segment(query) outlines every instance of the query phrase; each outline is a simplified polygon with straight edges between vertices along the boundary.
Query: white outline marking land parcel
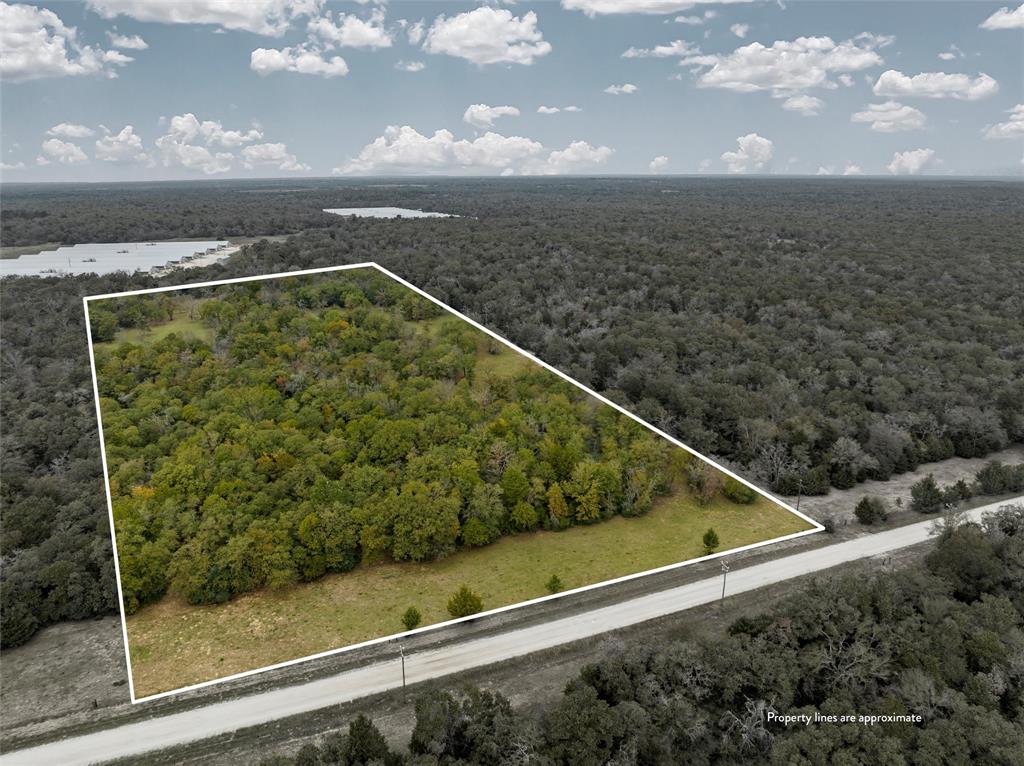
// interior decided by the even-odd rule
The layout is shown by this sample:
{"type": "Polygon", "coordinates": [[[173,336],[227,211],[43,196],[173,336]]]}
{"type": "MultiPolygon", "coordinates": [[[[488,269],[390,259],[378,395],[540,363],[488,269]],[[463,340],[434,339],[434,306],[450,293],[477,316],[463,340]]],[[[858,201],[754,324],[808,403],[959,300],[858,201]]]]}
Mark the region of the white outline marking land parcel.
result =
{"type": "Polygon", "coordinates": [[[331,655],[393,640],[398,635],[428,631],[580,592],[675,569],[695,563],[815,533],[823,529],[822,525],[673,437],[641,419],[619,405],[577,381],[376,263],[364,263],[146,289],[90,296],[83,299],[86,316],[86,327],[90,328],[89,307],[91,301],[273,279],[369,268],[375,269],[538,365],[674,445],[709,464],[810,525],[809,529],[692,559],[622,576],[561,592],[487,610],[471,616],[430,624],[406,633],[397,633],[309,655],[142,697],[136,697],[129,645],[128,632],[114,524],[113,503],[111,493],[92,335],[87,331],[106,492],[110,521],[123,636],[131,699],[133,703],[155,699],[331,655]]]}

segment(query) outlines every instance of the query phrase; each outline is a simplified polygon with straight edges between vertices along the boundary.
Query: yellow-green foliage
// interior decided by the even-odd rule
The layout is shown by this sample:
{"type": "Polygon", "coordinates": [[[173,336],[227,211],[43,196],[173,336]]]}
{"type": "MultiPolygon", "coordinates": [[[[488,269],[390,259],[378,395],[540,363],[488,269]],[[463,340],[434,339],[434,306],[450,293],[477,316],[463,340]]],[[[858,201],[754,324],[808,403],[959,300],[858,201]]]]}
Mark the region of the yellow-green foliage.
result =
{"type": "Polygon", "coordinates": [[[555,529],[647,512],[678,471],[675,448],[642,427],[389,278],[368,270],[204,288],[198,297],[169,293],[114,299],[91,307],[94,334],[109,333],[116,323],[115,342],[99,345],[96,360],[125,603],[129,613],[173,590],[193,604],[216,603],[265,586],[280,587],[351,569],[361,562],[435,560],[465,546],[486,546],[506,535],[540,526],[555,529]]]}

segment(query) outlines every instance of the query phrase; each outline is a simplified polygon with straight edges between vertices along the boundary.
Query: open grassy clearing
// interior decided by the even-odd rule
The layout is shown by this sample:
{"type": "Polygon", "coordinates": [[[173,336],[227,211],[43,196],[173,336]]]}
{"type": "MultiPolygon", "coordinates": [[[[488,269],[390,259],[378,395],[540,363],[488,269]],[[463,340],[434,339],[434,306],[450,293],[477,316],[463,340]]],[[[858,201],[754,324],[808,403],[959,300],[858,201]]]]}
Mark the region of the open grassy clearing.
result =
{"type": "Polygon", "coordinates": [[[171,595],[127,618],[136,695],[144,696],[340,647],[402,631],[400,617],[408,606],[418,607],[425,626],[450,619],[445,607],[450,594],[465,582],[481,595],[486,610],[547,595],[544,584],[555,573],[569,589],[703,556],[701,537],[708,527],[716,528],[724,550],[809,529],[809,524],[764,498],[747,507],[720,500],[702,508],[684,491],[661,499],[649,514],[636,518],[616,517],[594,525],[574,527],[560,532],[537,532],[507,537],[482,548],[464,550],[434,563],[380,563],[278,591],[262,590],[216,606],[192,606],[171,595]]]}
{"type": "Polygon", "coordinates": [[[177,334],[184,339],[196,339],[209,344],[213,343],[215,336],[215,331],[198,320],[185,317],[181,317],[146,329],[136,329],[120,330],[113,342],[95,344],[97,348],[114,346],[120,343],[126,342],[146,345],[155,343],[172,334],[177,334]]]}
{"type": "MultiPolygon", "coordinates": [[[[474,372],[477,382],[488,378],[511,377],[530,370],[534,370],[539,367],[528,358],[512,350],[503,343],[492,338],[481,331],[477,346],[476,361],[474,372]]],[[[420,336],[436,337],[446,325],[462,325],[462,320],[450,315],[416,321],[411,323],[415,333],[420,336]]]]}
{"type": "Polygon", "coordinates": [[[532,370],[537,370],[539,366],[526,357],[510,349],[503,344],[488,337],[483,337],[477,351],[477,359],[474,371],[477,380],[483,380],[489,378],[511,377],[532,370]]]}

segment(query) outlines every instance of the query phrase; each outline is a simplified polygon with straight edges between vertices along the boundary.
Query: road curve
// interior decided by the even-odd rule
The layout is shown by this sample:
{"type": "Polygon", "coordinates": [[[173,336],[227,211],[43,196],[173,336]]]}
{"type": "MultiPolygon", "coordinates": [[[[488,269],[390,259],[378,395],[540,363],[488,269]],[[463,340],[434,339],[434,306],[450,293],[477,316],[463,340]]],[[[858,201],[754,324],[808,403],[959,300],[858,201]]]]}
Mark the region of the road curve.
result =
{"type": "MultiPolygon", "coordinates": [[[[401,687],[402,680],[400,660],[396,658],[325,678],[123,725],[6,754],[0,758],[2,766],[36,766],[40,764],[85,765],[121,758],[195,741],[401,687]]],[[[409,683],[432,679],[539,651],[712,602],[721,596],[722,579],[718,576],[533,626],[457,643],[406,656],[406,674],[409,683]]],[[[934,521],[928,520],[730,571],[728,575],[727,595],[744,592],[862,558],[876,556],[928,540],[934,521]]],[[[1005,504],[1024,501],[1024,496],[971,510],[965,515],[975,520],[1005,504]]]]}

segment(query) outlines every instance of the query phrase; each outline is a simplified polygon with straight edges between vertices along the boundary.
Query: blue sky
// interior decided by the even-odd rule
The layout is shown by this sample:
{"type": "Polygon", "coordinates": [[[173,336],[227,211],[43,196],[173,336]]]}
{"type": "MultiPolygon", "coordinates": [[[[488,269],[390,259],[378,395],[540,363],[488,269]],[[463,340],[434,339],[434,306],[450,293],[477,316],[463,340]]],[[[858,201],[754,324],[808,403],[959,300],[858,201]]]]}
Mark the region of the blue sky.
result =
{"type": "Polygon", "coordinates": [[[1021,175],[1024,140],[1024,6],[979,2],[691,2],[672,0],[566,0],[537,3],[324,3],[317,0],[252,0],[227,6],[214,0],[91,0],[24,5],[0,2],[0,153],[5,181],[91,181],[291,176],[712,173],[872,175],[1021,175]]]}

